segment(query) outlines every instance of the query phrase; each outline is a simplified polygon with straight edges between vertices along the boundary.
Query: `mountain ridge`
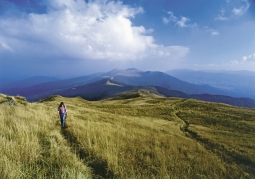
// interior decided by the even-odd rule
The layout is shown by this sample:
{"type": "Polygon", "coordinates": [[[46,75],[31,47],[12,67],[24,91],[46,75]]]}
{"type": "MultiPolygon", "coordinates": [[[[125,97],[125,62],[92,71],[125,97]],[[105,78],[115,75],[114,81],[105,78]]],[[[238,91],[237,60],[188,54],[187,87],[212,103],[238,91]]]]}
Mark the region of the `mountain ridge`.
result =
{"type": "Polygon", "coordinates": [[[0,92],[9,95],[20,95],[26,97],[30,101],[36,101],[51,95],[60,95],[68,97],[80,96],[88,100],[99,100],[108,98],[124,92],[141,89],[142,90],[147,90],[158,95],[158,94],[169,97],[193,98],[208,101],[219,102],[223,102],[228,104],[246,107],[254,107],[254,100],[248,99],[244,97],[242,98],[229,95],[226,91],[214,88],[207,84],[198,85],[185,82],[162,72],[156,71],[142,71],[134,68],[123,70],[115,69],[105,73],[97,73],[86,76],[79,77],[55,81],[51,81],[30,86],[21,88],[14,88],[0,89],[0,92]]]}
{"type": "Polygon", "coordinates": [[[246,97],[250,98],[255,99],[255,72],[247,71],[200,71],[181,69],[179,70],[170,70],[166,72],[168,74],[184,81],[195,84],[205,85],[209,85],[213,87],[217,87],[218,89],[222,89],[226,91],[228,91],[230,96],[241,97],[246,97]],[[232,95],[232,94],[237,92],[240,94],[236,94],[232,95]]]}

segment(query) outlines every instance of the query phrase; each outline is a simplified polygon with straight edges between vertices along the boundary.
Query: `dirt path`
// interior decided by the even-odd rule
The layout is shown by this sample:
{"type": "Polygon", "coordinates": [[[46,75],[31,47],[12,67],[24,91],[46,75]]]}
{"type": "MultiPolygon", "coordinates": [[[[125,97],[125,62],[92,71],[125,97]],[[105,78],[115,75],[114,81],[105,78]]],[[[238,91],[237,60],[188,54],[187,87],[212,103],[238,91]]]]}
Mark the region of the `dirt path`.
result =
{"type": "Polygon", "coordinates": [[[83,149],[83,148],[77,139],[77,137],[72,134],[68,128],[62,128],[61,131],[61,133],[63,136],[67,141],[70,147],[72,152],[76,154],[76,156],[82,160],[84,164],[92,169],[93,175],[93,179],[109,179],[114,178],[114,174],[113,173],[108,167],[107,162],[100,158],[96,157],[93,153],[93,151],[86,151],[86,149],[83,149]]]}
{"type": "Polygon", "coordinates": [[[180,111],[175,108],[177,106],[173,105],[172,106],[175,111],[174,113],[178,121],[183,121],[181,122],[180,123],[180,130],[185,133],[186,136],[202,144],[206,150],[212,152],[218,156],[226,162],[232,163],[233,162],[239,165],[243,166],[244,170],[248,172],[253,174],[255,177],[255,162],[254,162],[250,159],[237,153],[236,152],[227,150],[224,146],[213,142],[206,138],[202,138],[204,137],[197,134],[197,133],[189,129],[189,123],[180,117],[178,114],[180,111]]]}

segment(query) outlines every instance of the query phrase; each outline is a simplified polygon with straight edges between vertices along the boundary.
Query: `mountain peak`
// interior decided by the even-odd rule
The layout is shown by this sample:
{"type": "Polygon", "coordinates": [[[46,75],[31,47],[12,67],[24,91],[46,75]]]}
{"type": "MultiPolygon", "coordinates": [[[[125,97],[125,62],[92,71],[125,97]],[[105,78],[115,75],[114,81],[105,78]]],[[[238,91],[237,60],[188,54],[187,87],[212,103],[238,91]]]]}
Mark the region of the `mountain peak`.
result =
{"type": "Polygon", "coordinates": [[[130,68],[126,69],[126,71],[140,71],[138,69],[134,68],[130,68]]]}
{"type": "Polygon", "coordinates": [[[114,75],[126,76],[130,76],[128,77],[133,76],[141,76],[141,74],[139,74],[143,71],[138,70],[135,68],[128,68],[128,69],[120,71],[114,75]]]}

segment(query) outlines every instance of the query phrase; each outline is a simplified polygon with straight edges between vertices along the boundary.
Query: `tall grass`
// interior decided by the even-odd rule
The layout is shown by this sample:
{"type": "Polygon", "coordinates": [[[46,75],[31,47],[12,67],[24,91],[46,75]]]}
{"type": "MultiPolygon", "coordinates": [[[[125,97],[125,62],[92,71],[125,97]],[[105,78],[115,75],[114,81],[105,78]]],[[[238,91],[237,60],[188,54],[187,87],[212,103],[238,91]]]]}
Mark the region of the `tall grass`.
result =
{"type": "Polygon", "coordinates": [[[188,130],[193,134],[195,134],[195,137],[201,141],[206,145],[222,155],[226,159],[230,162],[234,162],[237,163],[251,173],[255,174],[255,116],[254,114],[255,110],[253,109],[240,108],[226,105],[194,101],[195,100],[188,100],[178,105],[179,111],[177,115],[189,124],[188,130]]]}
{"type": "MultiPolygon", "coordinates": [[[[84,165],[80,159],[76,158],[76,155],[72,153],[67,145],[67,142],[60,133],[60,129],[58,125],[56,125],[56,111],[42,104],[33,104],[27,103],[19,98],[11,98],[16,103],[14,106],[4,105],[0,105],[0,174],[1,178],[44,178],[91,178],[90,170],[84,165]]],[[[11,100],[2,95],[0,101],[11,100]]]]}
{"type": "MultiPolygon", "coordinates": [[[[255,109],[238,108],[214,103],[206,103],[193,100],[186,100],[175,98],[162,98],[140,97],[122,100],[107,100],[95,102],[89,102],[79,98],[64,98],[57,96],[48,98],[37,103],[27,103],[20,98],[14,98],[16,106],[0,105],[0,151],[1,157],[0,164],[1,168],[0,175],[6,178],[135,178],[241,178],[251,178],[255,177],[251,168],[254,160],[254,137],[253,133],[255,126],[255,109]],[[68,108],[67,127],[61,129],[56,109],[60,101],[64,101],[68,108]],[[249,164],[240,163],[232,156],[228,152],[246,160],[249,164]],[[234,137],[236,139],[233,143],[227,140],[234,137]],[[220,146],[225,146],[222,152],[220,146]]],[[[0,103],[10,99],[5,96],[1,96],[0,103]]]]}

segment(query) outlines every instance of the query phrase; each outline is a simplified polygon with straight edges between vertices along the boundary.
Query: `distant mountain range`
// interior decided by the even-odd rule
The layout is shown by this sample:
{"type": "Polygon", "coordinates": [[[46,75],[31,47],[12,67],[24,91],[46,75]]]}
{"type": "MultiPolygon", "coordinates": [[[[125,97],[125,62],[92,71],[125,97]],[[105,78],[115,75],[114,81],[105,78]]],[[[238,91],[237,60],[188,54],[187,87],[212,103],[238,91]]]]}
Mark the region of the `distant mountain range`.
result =
{"type": "Polygon", "coordinates": [[[0,87],[7,89],[16,88],[25,88],[33,86],[39,84],[47,82],[56,81],[60,80],[60,79],[52,77],[39,76],[35,76],[30,78],[19,80],[4,79],[0,79],[1,80],[0,87]]]}
{"type": "MultiPolygon", "coordinates": [[[[72,97],[79,96],[88,100],[99,100],[115,96],[129,91],[133,91],[145,90],[152,94],[159,96],[171,97],[192,98],[207,101],[220,102],[237,106],[250,107],[255,107],[255,100],[246,98],[248,96],[239,97],[242,93],[232,90],[227,90],[221,87],[219,88],[215,85],[211,86],[205,83],[194,84],[177,78],[163,72],[151,71],[142,71],[132,68],[124,70],[115,69],[105,73],[98,73],[76,78],[61,80],[55,78],[45,77],[35,77],[10,83],[1,85],[0,88],[0,93],[11,95],[20,95],[26,97],[28,101],[36,101],[51,95],[59,95],[67,97],[72,97]]],[[[170,70],[168,73],[172,73],[170,70]]]]}
{"type": "Polygon", "coordinates": [[[202,85],[209,85],[216,88],[226,91],[228,93],[227,95],[238,97],[246,97],[250,98],[255,99],[255,72],[247,71],[203,71],[183,70],[171,70],[166,72],[166,73],[179,79],[193,84],[202,85]]]}

